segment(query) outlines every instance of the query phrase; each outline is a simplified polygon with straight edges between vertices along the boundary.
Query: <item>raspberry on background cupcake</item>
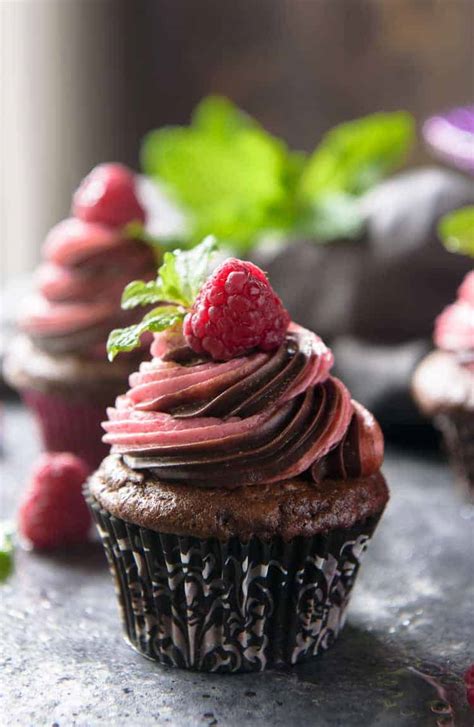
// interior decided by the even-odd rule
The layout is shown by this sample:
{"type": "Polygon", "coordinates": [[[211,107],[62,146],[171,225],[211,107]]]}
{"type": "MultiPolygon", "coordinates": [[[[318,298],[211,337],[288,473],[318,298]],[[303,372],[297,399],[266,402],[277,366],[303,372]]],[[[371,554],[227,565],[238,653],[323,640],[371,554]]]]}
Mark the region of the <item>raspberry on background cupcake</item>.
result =
{"type": "Polygon", "coordinates": [[[374,417],[352,398],[343,383],[330,375],[334,356],[318,336],[294,324],[263,273],[253,264],[233,259],[223,262],[205,283],[205,271],[214,244],[208,240],[190,252],[167,253],[155,283],[132,282],[123,295],[125,305],[157,304],[138,325],[113,331],[109,339],[110,357],[137,346],[144,331],[154,332],[151,355],[130,378],[130,387],[108,411],[104,440],[113,450],[88,482],[85,492],[104,544],[117,589],[126,638],[141,653],[166,665],[216,672],[259,671],[278,664],[295,664],[327,649],[339,633],[362,556],[385,507],[389,493],[380,469],[383,458],[383,437],[374,417]]]}
{"type": "Polygon", "coordinates": [[[107,334],[111,327],[133,321],[137,317],[120,309],[122,287],[135,277],[151,278],[155,268],[155,256],[150,246],[128,236],[126,224],[145,221],[145,213],[137,197],[135,175],[120,164],[104,164],[97,167],[88,175],[74,195],[72,217],[59,223],[49,232],[43,247],[43,260],[35,274],[35,291],[19,312],[19,334],[12,343],[5,362],[5,375],[8,382],[18,390],[38,421],[44,446],[48,451],[71,451],[85,458],[91,467],[96,466],[105,452],[100,442],[100,423],[108,400],[122,389],[123,383],[135,365],[133,360],[124,360],[111,366],[105,362],[107,334]]]}

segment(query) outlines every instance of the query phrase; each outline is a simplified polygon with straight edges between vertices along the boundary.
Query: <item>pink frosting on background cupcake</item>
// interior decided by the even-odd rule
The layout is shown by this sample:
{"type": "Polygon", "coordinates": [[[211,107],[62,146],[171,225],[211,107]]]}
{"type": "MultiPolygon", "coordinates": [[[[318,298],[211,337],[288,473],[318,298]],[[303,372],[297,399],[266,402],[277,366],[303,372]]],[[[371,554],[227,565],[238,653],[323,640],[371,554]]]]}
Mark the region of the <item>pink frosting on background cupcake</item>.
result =
{"type": "Polygon", "coordinates": [[[434,342],[438,348],[458,354],[466,354],[469,365],[474,366],[474,269],[465,278],[458,291],[457,300],[446,308],[438,317],[435,323],[434,342]]]}

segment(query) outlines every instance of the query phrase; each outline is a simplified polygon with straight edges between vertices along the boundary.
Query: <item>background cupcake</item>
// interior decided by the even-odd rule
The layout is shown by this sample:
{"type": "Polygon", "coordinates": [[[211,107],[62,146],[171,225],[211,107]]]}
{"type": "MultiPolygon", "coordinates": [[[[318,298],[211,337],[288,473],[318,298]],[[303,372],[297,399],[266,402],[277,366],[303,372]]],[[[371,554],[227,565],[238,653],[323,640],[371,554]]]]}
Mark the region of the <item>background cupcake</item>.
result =
{"type": "Polygon", "coordinates": [[[167,254],[155,286],[134,284],[125,291],[124,301],[166,303],[150,312],[139,327],[113,332],[108,344],[111,355],[135,346],[143,330],[159,331],[151,347],[152,356],[130,378],[130,388],[109,411],[104,441],[112,445],[112,453],[88,482],[88,498],[114,575],[126,636],[139,652],[164,664],[214,672],[259,671],[273,665],[298,663],[328,648],[340,630],[361,558],[386,504],[388,493],[381,469],[384,439],[373,416],[351,398],[343,383],[329,375],[334,357],[318,336],[289,322],[289,316],[259,267],[233,259],[223,262],[200,289],[212,243],[208,241],[189,253],[167,254]]]}
{"type": "MultiPolygon", "coordinates": [[[[466,275],[459,289],[456,301],[445,309],[436,319],[434,333],[435,350],[422,361],[414,375],[413,390],[415,398],[422,412],[433,419],[437,427],[442,431],[449,454],[459,480],[470,497],[474,499],[474,269],[466,275]]],[[[441,233],[445,235],[448,246],[472,255],[474,251],[474,206],[447,217],[441,224],[441,233]]]]}
{"type": "Polygon", "coordinates": [[[120,298],[124,284],[137,277],[151,278],[155,265],[155,253],[146,243],[132,237],[129,223],[133,223],[136,232],[145,221],[145,212],[137,197],[135,175],[123,166],[116,164],[105,164],[96,168],[84,180],[74,196],[71,218],[59,223],[49,232],[43,247],[43,261],[35,274],[35,293],[24,303],[19,316],[19,334],[12,343],[5,364],[6,379],[19,392],[38,420],[45,449],[55,451],[71,451],[81,456],[94,468],[105,452],[100,440],[100,422],[104,414],[105,404],[122,386],[135,362],[125,359],[110,366],[106,362],[106,338],[111,327],[133,321],[134,315],[120,310],[120,298]]]}
{"type": "Polygon", "coordinates": [[[442,433],[454,468],[460,482],[471,498],[474,498],[474,271],[470,271],[459,289],[456,302],[446,308],[436,320],[434,338],[437,349],[423,360],[415,373],[413,385],[414,395],[422,412],[433,420],[442,433]]]}

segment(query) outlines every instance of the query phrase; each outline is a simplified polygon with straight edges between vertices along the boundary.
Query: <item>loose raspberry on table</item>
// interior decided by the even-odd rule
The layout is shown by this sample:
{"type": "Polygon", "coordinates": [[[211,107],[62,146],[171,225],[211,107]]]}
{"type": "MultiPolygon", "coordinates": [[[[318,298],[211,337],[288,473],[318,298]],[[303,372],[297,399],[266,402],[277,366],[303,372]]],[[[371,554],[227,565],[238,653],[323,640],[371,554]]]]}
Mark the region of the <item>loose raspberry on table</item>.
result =
{"type": "Polygon", "coordinates": [[[206,352],[215,360],[225,361],[248,352],[253,349],[267,351],[277,348],[283,341],[290,321],[290,317],[277,294],[273,290],[264,272],[252,263],[231,258],[222,263],[202,287],[190,312],[185,317],[183,330],[189,345],[198,353],[206,352]]]}
{"type": "Polygon", "coordinates": [[[34,466],[29,486],[22,501],[19,512],[19,523],[20,531],[36,548],[47,549],[84,542],[87,538],[91,522],[90,515],[82,493],[82,486],[90,471],[85,462],[73,454],[65,453],[45,453],[39,457],[34,466]]]}
{"type": "Polygon", "coordinates": [[[123,165],[116,163],[107,163],[96,166],[83,180],[73,196],[72,214],[83,221],[100,223],[114,227],[121,227],[133,221],[145,223],[145,212],[137,197],[136,190],[136,175],[123,165]]]}
{"type": "Polygon", "coordinates": [[[464,674],[464,679],[466,687],[466,698],[469,705],[474,709],[474,664],[472,664],[464,674]]]}

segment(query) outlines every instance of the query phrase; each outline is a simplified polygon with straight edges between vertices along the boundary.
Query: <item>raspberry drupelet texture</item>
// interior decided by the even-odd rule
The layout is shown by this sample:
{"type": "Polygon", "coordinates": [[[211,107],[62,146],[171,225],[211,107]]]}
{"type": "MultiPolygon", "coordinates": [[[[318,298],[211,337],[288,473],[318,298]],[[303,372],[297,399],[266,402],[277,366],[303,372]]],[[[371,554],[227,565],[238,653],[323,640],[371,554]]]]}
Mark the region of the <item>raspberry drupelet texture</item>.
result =
{"type": "Polygon", "coordinates": [[[68,453],[45,453],[40,456],[33,469],[29,485],[21,504],[19,514],[19,524],[21,533],[37,548],[48,549],[84,542],[87,538],[91,523],[90,515],[82,493],[82,486],[90,472],[85,462],[75,455],[68,453]]]}
{"type": "Polygon", "coordinates": [[[267,351],[277,348],[283,341],[290,321],[290,317],[277,294],[273,290],[264,272],[252,263],[231,258],[220,265],[200,290],[193,307],[184,320],[184,333],[189,344],[197,353],[208,353],[214,360],[225,361],[255,349],[267,351]]]}
{"type": "Polygon", "coordinates": [[[97,166],[84,178],[74,195],[72,210],[74,216],[86,222],[99,223],[113,227],[122,227],[131,221],[145,222],[145,212],[137,197],[136,190],[136,175],[123,165],[116,163],[105,163],[97,166]]]}

